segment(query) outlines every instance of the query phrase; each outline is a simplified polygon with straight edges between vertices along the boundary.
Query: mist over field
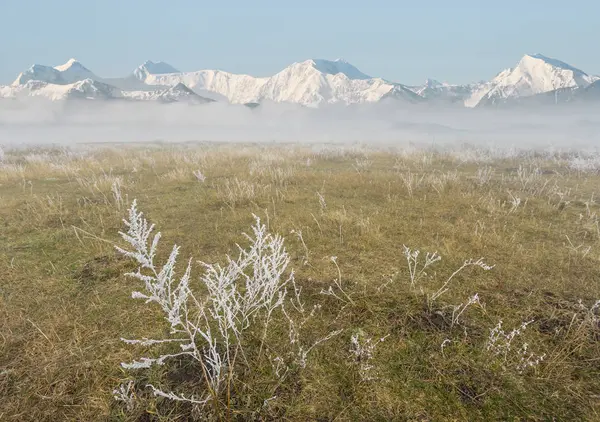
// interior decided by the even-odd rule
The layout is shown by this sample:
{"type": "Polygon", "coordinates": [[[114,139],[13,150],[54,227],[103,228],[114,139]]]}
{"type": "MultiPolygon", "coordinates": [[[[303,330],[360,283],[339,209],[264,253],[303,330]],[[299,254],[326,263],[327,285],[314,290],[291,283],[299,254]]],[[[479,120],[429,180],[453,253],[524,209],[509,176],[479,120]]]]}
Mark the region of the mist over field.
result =
{"type": "Polygon", "coordinates": [[[193,141],[345,143],[356,142],[368,144],[401,146],[411,144],[427,146],[450,146],[463,143],[500,148],[534,148],[595,149],[600,141],[600,107],[588,104],[581,106],[572,104],[537,108],[473,109],[451,106],[402,104],[393,100],[351,106],[331,104],[316,109],[293,104],[265,102],[256,108],[223,103],[195,106],[179,103],[172,104],[80,101],[53,103],[31,99],[27,101],[6,100],[0,101],[0,143],[6,147],[56,144],[68,146],[84,143],[125,142],[148,142],[152,141],[181,142],[193,141]]]}

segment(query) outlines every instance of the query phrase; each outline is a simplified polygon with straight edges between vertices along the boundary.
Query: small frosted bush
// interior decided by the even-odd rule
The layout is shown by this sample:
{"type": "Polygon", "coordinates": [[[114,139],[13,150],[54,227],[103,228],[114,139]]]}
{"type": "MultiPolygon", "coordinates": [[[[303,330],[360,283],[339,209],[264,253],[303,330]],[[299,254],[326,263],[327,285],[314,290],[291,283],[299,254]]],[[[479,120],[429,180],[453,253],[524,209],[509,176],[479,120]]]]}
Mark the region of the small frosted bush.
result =
{"type": "Polygon", "coordinates": [[[487,352],[500,361],[503,370],[511,368],[516,370],[518,373],[522,373],[528,369],[533,368],[540,364],[544,359],[546,355],[537,355],[529,350],[529,344],[521,340],[521,336],[529,324],[534,321],[523,322],[519,327],[514,329],[509,332],[505,332],[503,328],[503,322],[501,319],[496,326],[491,330],[485,348],[487,352]]]}
{"type": "Polygon", "coordinates": [[[377,379],[377,371],[373,362],[375,350],[378,344],[383,342],[390,335],[374,340],[369,336],[365,334],[362,330],[359,330],[351,336],[349,353],[352,362],[357,366],[359,375],[361,381],[372,381],[377,379]]]}
{"type": "Polygon", "coordinates": [[[587,155],[583,155],[573,156],[568,160],[567,167],[572,170],[583,173],[589,173],[596,174],[600,172],[600,156],[595,154],[587,155]]]}
{"type": "MultiPolygon", "coordinates": [[[[403,244],[403,254],[407,262],[409,273],[410,288],[415,290],[423,278],[427,276],[427,270],[441,260],[441,256],[436,252],[425,254],[424,260],[420,260],[421,252],[418,250],[409,248],[403,244]]],[[[434,292],[427,294],[427,300],[430,305],[441,296],[449,290],[449,286],[454,277],[469,267],[477,267],[482,269],[487,272],[495,267],[484,263],[484,257],[477,259],[466,259],[461,266],[451,274],[441,286],[434,292]]],[[[419,286],[421,293],[425,294],[423,286],[419,286]]],[[[477,296],[477,302],[479,301],[477,296]]]]}
{"type": "Polygon", "coordinates": [[[192,286],[192,259],[188,260],[182,275],[176,276],[176,265],[180,251],[179,246],[174,245],[166,262],[159,264],[156,257],[161,236],[139,211],[135,199],[129,210],[129,219],[124,221],[128,231],[120,233],[129,248],[116,248],[122,254],[137,261],[139,269],[127,275],[141,282],[142,289],[132,292],[133,299],[142,299],[147,304],[155,304],[162,312],[169,329],[169,336],[157,339],[121,339],[126,343],[134,345],[171,347],[170,352],[164,352],[156,357],[143,357],[135,361],[121,364],[126,369],[146,369],[156,365],[167,365],[175,358],[192,360],[198,364],[198,380],[203,382],[204,388],[196,394],[168,390],[147,384],[156,396],[176,401],[189,402],[202,408],[210,403],[216,416],[233,407],[231,399],[233,385],[237,394],[255,392],[255,386],[249,387],[247,377],[260,367],[270,372],[274,386],[281,384],[294,368],[300,369],[306,366],[309,353],[314,347],[340,333],[336,330],[308,344],[302,340],[302,332],[308,320],[314,316],[319,307],[315,306],[310,312],[306,310],[301,298],[301,289],[296,286],[293,272],[286,271],[290,261],[282,236],[270,234],[257,216],[250,234],[244,234],[249,246],[245,248],[238,245],[238,258],[227,257],[226,265],[200,263],[205,269],[199,281],[205,293],[201,295],[192,286]],[[275,320],[289,327],[289,340],[270,348],[270,342],[281,342],[281,336],[273,333],[272,327],[275,320]]]}
{"type": "Polygon", "coordinates": [[[193,174],[198,181],[201,182],[205,182],[206,178],[206,176],[204,175],[200,169],[193,171],[193,174]]]}

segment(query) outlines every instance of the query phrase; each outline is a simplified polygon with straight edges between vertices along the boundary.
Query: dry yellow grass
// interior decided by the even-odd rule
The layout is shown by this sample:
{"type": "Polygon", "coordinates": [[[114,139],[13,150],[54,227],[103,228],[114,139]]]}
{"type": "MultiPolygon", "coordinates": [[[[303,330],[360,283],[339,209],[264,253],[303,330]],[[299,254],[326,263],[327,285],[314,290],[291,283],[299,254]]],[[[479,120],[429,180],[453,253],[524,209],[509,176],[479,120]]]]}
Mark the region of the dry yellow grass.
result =
{"type": "MultiPolygon", "coordinates": [[[[346,331],[317,350],[307,369],[280,391],[268,407],[257,409],[254,402],[236,419],[315,420],[596,420],[600,418],[600,333],[597,314],[586,314],[578,305],[591,306],[600,296],[600,236],[597,198],[600,175],[569,169],[566,156],[548,155],[501,156],[467,149],[461,152],[391,151],[339,146],[190,144],[171,146],[116,146],[77,153],[59,150],[9,151],[0,167],[0,400],[0,420],[187,420],[203,416],[190,408],[153,397],[143,386],[148,379],[185,383],[196,389],[193,374],[172,367],[160,372],[125,372],[119,365],[138,356],[139,350],[120,342],[121,337],[161,335],[166,330],[158,311],[130,299],[133,283],[122,275],[135,267],[114,252],[126,207],[134,197],[150,220],[162,229],[165,244],[182,244],[183,255],[209,262],[221,262],[226,253],[232,253],[257,213],[271,230],[285,236],[298,281],[312,303],[324,304],[314,330],[332,326],[346,331]],[[524,335],[532,350],[547,354],[542,364],[523,374],[503,368],[484,351],[488,334],[501,318],[509,328],[534,319],[524,335]],[[411,291],[402,245],[442,255],[423,285],[424,293],[434,291],[465,259],[483,257],[496,267],[490,271],[467,269],[454,279],[449,291],[428,308],[420,291],[411,291]],[[349,357],[350,335],[360,329],[376,338],[390,335],[376,350],[373,361],[379,379],[363,383],[349,357]],[[112,390],[125,379],[136,379],[136,408],[128,411],[112,399],[112,390]],[[339,276],[331,257],[336,255],[345,290],[354,303],[345,307],[335,298],[318,294],[339,276]],[[461,318],[462,325],[450,326],[450,307],[464,302],[477,291],[486,308],[469,308],[461,318]],[[192,172],[200,169],[207,179],[200,183],[192,172]]],[[[256,385],[261,386],[261,373],[255,374],[256,385]]]]}

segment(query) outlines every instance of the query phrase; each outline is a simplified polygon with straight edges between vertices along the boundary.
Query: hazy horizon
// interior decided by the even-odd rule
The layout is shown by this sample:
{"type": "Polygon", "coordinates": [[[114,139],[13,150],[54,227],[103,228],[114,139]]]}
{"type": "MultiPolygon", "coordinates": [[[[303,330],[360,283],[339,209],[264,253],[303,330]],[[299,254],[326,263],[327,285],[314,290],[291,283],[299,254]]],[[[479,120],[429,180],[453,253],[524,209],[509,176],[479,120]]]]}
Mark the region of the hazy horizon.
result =
{"type": "Polygon", "coordinates": [[[19,2],[7,2],[3,7],[3,24],[0,28],[1,84],[8,84],[33,64],[60,65],[73,56],[97,74],[107,78],[125,76],[146,60],[164,61],[183,71],[218,69],[257,76],[272,75],[292,63],[313,58],[335,59],[341,57],[367,74],[409,85],[419,85],[427,78],[459,84],[488,80],[502,70],[513,65],[525,54],[539,53],[562,60],[591,74],[600,73],[600,58],[590,52],[595,51],[596,12],[600,11],[599,3],[585,0],[575,8],[566,8],[559,2],[529,2],[505,1],[502,8],[469,0],[449,3],[437,0],[421,4],[400,4],[388,1],[377,1],[366,6],[361,2],[329,2],[325,5],[310,0],[299,5],[233,2],[226,5],[183,2],[165,7],[165,3],[153,0],[122,3],[114,0],[84,4],[70,0],[63,1],[60,5],[35,0],[28,4],[27,14],[19,2]]]}
{"type": "Polygon", "coordinates": [[[43,101],[0,101],[0,145],[11,146],[48,145],[73,145],[92,142],[147,142],[160,140],[166,142],[208,141],[233,142],[331,142],[344,143],[359,142],[369,144],[401,146],[413,143],[430,146],[458,145],[462,143],[499,147],[524,147],[587,148],[600,144],[600,108],[588,105],[552,108],[491,110],[402,104],[392,101],[351,106],[329,105],[316,109],[290,104],[266,103],[256,109],[224,103],[203,105],[109,102],[50,103],[43,101]]]}

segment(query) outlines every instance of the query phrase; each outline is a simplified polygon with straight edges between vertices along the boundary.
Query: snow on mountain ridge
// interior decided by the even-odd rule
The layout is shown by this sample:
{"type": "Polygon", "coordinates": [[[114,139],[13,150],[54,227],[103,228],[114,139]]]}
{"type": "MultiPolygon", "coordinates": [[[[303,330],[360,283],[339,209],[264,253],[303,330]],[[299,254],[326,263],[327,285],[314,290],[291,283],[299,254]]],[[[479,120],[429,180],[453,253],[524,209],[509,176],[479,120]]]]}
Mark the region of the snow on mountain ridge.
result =
{"type": "Polygon", "coordinates": [[[22,84],[4,87],[0,91],[0,96],[9,98],[30,97],[41,97],[53,101],[57,101],[69,99],[105,99],[122,97],[120,90],[109,85],[90,79],[86,79],[70,84],[54,84],[44,81],[34,80],[30,80],[22,84]]]}
{"type": "Polygon", "coordinates": [[[459,102],[470,96],[476,85],[455,85],[444,82],[442,83],[433,79],[426,79],[425,84],[418,86],[408,87],[414,92],[425,100],[440,100],[454,103],[459,102]]]}
{"type": "Polygon", "coordinates": [[[167,88],[163,88],[152,91],[125,91],[111,85],[88,78],[71,84],[54,84],[37,80],[30,80],[20,85],[0,86],[0,98],[12,98],[35,97],[42,98],[52,101],[60,101],[76,99],[95,100],[112,100],[116,99],[138,101],[155,101],[164,103],[181,102],[200,104],[215,101],[200,96],[182,84],[167,88]]]}
{"type": "Polygon", "coordinates": [[[323,103],[334,103],[339,102],[347,104],[378,101],[395,89],[396,96],[415,101],[417,96],[402,85],[391,83],[379,78],[372,78],[361,72],[357,68],[342,60],[330,61],[322,59],[311,59],[301,62],[294,63],[271,77],[258,78],[249,75],[235,74],[218,70],[204,70],[174,74],[150,74],[145,80],[146,84],[171,86],[180,82],[195,90],[204,90],[222,95],[231,102],[240,104],[255,103],[265,100],[277,102],[291,102],[313,107],[323,103]]]}
{"type": "Polygon", "coordinates": [[[333,61],[322,59],[314,59],[304,62],[314,66],[318,70],[323,73],[335,75],[341,73],[345,75],[350,79],[371,79],[372,77],[363,73],[353,65],[342,59],[337,59],[333,61]]]}
{"type": "Polygon", "coordinates": [[[531,59],[541,60],[553,66],[575,71],[573,72],[586,73],[564,62],[557,59],[550,58],[539,53],[529,55],[525,55],[522,60],[526,60],[531,59]]]}
{"type": "Polygon", "coordinates": [[[166,63],[161,61],[155,62],[148,60],[134,70],[133,73],[134,77],[143,82],[144,82],[149,75],[155,74],[159,74],[180,73],[180,71],[170,65],[166,63]]]}
{"type": "Polygon", "coordinates": [[[87,79],[96,80],[100,81],[101,79],[75,59],[71,59],[64,64],[54,68],[60,72],[61,72],[61,77],[68,83],[87,79]]]}
{"type": "Polygon", "coordinates": [[[65,64],[56,66],[53,68],[55,69],[62,72],[72,68],[74,67],[77,68],[88,70],[88,69],[83,66],[79,61],[73,58],[70,58],[65,64]]]}
{"type": "Polygon", "coordinates": [[[16,79],[12,84],[14,86],[22,85],[32,80],[38,80],[50,83],[59,83],[63,82],[61,72],[57,70],[52,67],[42,65],[34,64],[30,68],[23,72],[18,75],[16,79]]]}
{"type": "Polygon", "coordinates": [[[140,101],[158,101],[164,103],[183,102],[199,104],[214,102],[214,100],[200,96],[183,84],[181,83],[163,90],[151,91],[122,91],[123,98],[140,101]]]}
{"type": "Polygon", "coordinates": [[[75,59],[71,59],[64,64],[53,67],[35,64],[25,71],[19,74],[17,78],[13,83],[12,86],[22,85],[32,80],[42,81],[46,83],[67,85],[81,80],[88,79],[101,80],[75,59]]]}
{"type": "Polygon", "coordinates": [[[470,97],[465,100],[465,106],[472,107],[483,104],[493,104],[499,101],[505,101],[512,98],[525,97],[566,88],[573,89],[584,88],[593,82],[593,78],[589,76],[584,72],[561,61],[538,54],[525,55],[514,68],[507,69],[501,72],[493,79],[474,91],[470,97]]]}
{"type": "MultiPolygon", "coordinates": [[[[463,104],[469,107],[488,104],[512,104],[513,100],[560,91],[562,97],[568,98],[571,92],[585,88],[600,78],[586,73],[564,62],[538,54],[524,55],[515,67],[504,70],[487,82],[465,85],[453,85],[428,78],[423,85],[410,87],[380,78],[371,77],[344,60],[311,59],[291,64],[276,74],[268,77],[256,77],[217,70],[202,70],[194,72],[181,72],[165,62],[146,61],[125,78],[101,79],[75,59],[70,59],[64,64],[52,67],[35,64],[20,74],[10,87],[0,87],[0,97],[26,93],[32,96],[46,96],[50,98],[69,98],[80,95],[96,98],[114,97],[143,100],[178,101],[186,97],[190,100],[202,102],[191,94],[239,104],[258,103],[263,101],[288,102],[314,107],[327,103],[350,104],[379,101],[390,97],[413,102],[425,100],[437,103],[449,101],[454,104],[463,104]],[[109,86],[114,94],[102,96],[101,82],[109,86]],[[85,81],[85,83],[63,89],[56,87],[62,85],[71,85],[85,81]]],[[[535,102],[519,102],[523,104],[535,102]]]]}
{"type": "Polygon", "coordinates": [[[440,82],[436,80],[428,78],[425,82],[424,85],[425,88],[439,88],[448,84],[443,84],[440,82]]]}

